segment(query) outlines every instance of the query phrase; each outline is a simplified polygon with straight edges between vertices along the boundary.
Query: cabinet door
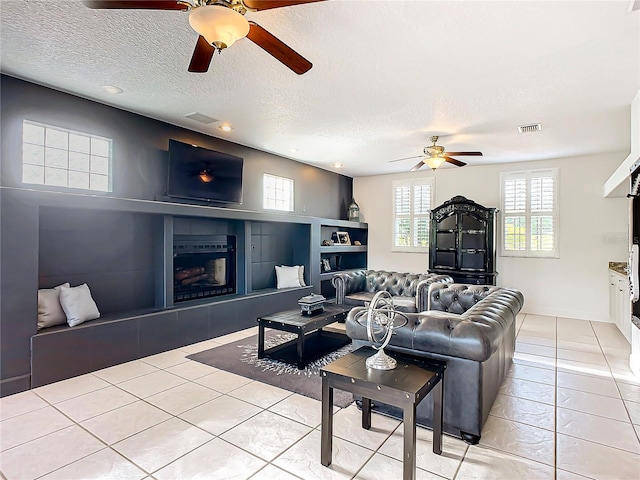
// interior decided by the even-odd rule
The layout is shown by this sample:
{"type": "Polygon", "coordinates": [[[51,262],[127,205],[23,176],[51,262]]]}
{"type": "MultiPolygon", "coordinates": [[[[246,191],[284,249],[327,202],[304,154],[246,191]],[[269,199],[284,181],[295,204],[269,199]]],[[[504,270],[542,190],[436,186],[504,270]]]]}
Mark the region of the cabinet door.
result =
{"type": "Polygon", "coordinates": [[[629,291],[629,284],[627,279],[620,276],[621,275],[616,275],[616,320],[616,324],[623,335],[630,343],[631,339],[631,305],[629,291]]]}
{"type": "Polygon", "coordinates": [[[618,297],[617,293],[618,289],[617,280],[613,273],[609,273],[609,318],[612,323],[618,325],[618,313],[617,315],[618,307],[618,297]]]}

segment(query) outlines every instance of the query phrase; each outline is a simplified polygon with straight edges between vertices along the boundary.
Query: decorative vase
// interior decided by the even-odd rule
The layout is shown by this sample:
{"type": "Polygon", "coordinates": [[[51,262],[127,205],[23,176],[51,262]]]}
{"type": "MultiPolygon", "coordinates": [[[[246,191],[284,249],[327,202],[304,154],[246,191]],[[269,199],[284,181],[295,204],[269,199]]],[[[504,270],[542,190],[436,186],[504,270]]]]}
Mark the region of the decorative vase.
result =
{"type": "Polygon", "coordinates": [[[348,217],[349,221],[359,222],[360,220],[360,209],[354,198],[352,196],[352,201],[348,209],[348,217]]]}

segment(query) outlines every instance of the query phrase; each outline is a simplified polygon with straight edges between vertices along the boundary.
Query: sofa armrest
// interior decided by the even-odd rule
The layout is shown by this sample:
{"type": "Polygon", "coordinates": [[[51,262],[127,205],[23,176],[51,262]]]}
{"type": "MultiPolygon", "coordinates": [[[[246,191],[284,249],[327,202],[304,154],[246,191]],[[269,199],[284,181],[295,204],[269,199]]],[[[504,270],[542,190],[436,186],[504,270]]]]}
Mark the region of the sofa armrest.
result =
{"type": "Polygon", "coordinates": [[[336,304],[345,304],[345,297],[353,292],[364,291],[366,286],[366,270],[357,270],[335,274],[331,280],[332,284],[336,290],[336,304]]]}

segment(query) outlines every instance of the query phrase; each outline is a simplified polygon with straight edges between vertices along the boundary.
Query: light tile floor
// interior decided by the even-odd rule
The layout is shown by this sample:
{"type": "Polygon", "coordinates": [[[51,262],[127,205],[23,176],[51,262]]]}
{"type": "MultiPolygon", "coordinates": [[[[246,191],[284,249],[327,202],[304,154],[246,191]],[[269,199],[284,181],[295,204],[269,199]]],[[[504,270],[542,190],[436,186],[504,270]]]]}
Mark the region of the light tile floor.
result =
{"type": "MultiPolygon", "coordinates": [[[[402,427],[399,421],[376,415],[370,432],[359,428],[359,410],[353,405],[337,411],[334,418],[334,456],[330,469],[320,465],[320,402],[188,360],[184,356],[255,334],[256,328],[235,333],[0,399],[0,470],[4,479],[230,479],[274,480],[303,479],[400,479],[402,470],[402,427]]],[[[432,433],[425,429],[418,429],[417,479],[548,479],[552,480],[607,479],[640,479],[640,378],[634,377],[627,365],[629,346],[614,325],[535,315],[520,315],[517,322],[518,334],[514,364],[503,385],[484,428],[480,445],[469,446],[457,439],[445,436],[443,455],[431,454],[432,433]]]]}

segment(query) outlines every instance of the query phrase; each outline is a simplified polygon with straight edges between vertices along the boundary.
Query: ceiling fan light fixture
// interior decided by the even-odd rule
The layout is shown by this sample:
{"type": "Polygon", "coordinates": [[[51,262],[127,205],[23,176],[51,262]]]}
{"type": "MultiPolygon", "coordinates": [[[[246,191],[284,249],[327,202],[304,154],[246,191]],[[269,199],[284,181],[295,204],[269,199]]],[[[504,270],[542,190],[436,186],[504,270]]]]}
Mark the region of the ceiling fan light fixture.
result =
{"type": "Polygon", "coordinates": [[[204,37],[209,44],[219,49],[228,48],[236,41],[246,36],[249,32],[249,24],[243,15],[229,8],[219,5],[206,5],[200,7],[194,8],[189,15],[189,22],[192,28],[199,34],[204,37]]]}
{"type": "Polygon", "coordinates": [[[440,156],[432,156],[425,159],[424,162],[428,166],[433,170],[435,170],[439,167],[445,162],[445,158],[440,156]]]}

